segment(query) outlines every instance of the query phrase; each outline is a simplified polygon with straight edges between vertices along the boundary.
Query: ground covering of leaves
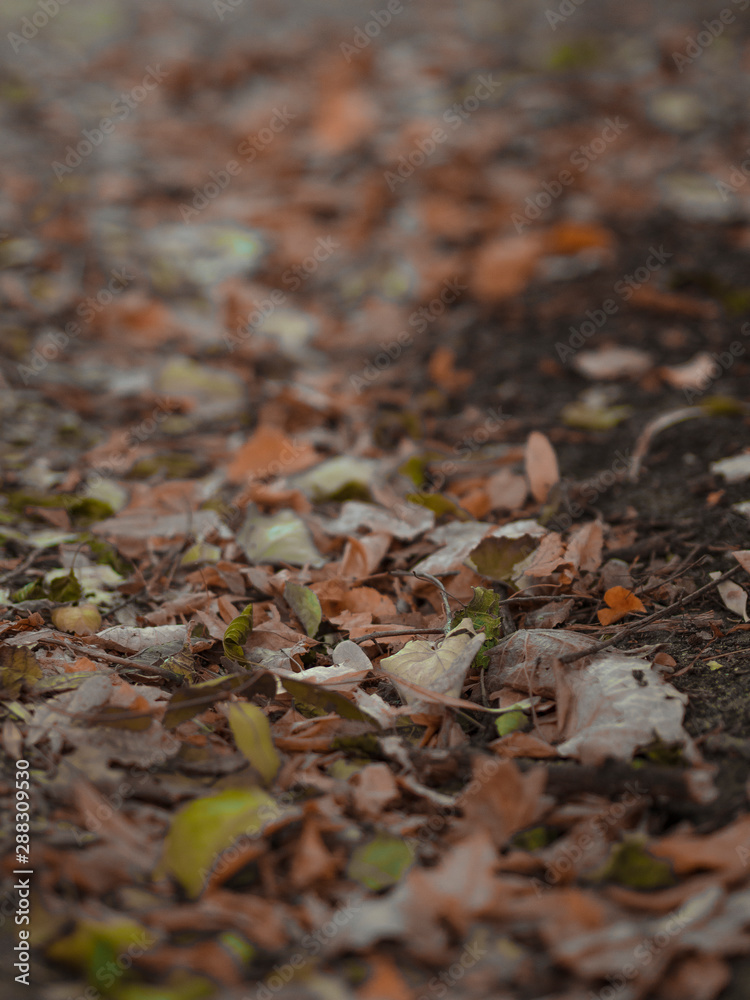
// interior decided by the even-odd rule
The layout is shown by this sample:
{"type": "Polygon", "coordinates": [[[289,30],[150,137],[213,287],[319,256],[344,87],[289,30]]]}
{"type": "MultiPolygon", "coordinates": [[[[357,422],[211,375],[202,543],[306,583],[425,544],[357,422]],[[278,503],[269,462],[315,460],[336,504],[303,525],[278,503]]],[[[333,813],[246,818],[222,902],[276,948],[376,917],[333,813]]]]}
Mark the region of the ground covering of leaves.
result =
{"type": "Polygon", "coordinates": [[[0,12],[3,173],[0,183],[0,413],[0,687],[2,891],[0,950],[9,997],[112,999],[496,1000],[740,1000],[750,992],[750,684],[746,590],[750,569],[747,365],[750,237],[747,2],[681,4],[673,13],[609,4],[309,4],[10,2],[0,12]]]}

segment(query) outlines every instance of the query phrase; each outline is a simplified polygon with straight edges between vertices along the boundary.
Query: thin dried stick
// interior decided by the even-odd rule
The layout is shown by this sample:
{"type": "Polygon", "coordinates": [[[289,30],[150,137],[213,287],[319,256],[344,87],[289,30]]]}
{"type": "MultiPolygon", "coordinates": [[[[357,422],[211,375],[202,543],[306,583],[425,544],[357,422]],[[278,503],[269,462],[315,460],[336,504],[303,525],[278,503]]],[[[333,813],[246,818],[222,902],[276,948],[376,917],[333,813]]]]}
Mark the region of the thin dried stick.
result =
{"type": "Polygon", "coordinates": [[[674,613],[703,594],[717,587],[720,583],[734,575],[742,567],[737,565],[714,580],[700,588],[692,594],[685,597],[643,619],[622,631],[612,639],[599,643],[589,649],[574,653],[568,653],[559,658],[560,662],[564,664],[573,662],[583,657],[594,654],[619,642],[629,635],[643,630],[644,626],[656,620],[674,613]]]}
{"type": "Polygon", "coordinates": [[[377,639],[387,637],[393,637],[423,634],[444,634],[444,629],[440,628],[416,628],[398,631],[394,630],[384,631],[372,633],[356,638],[352,638],[349,640],[357,644],[366,642],[372,639],[377,639]]]}

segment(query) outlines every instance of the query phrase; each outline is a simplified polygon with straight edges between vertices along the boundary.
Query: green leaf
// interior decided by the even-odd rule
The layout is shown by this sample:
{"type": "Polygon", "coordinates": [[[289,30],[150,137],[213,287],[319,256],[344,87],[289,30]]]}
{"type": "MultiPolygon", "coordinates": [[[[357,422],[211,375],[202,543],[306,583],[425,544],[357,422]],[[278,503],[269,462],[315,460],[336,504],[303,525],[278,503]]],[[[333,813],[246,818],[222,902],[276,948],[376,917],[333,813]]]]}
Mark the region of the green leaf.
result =
{"type": "Polygon", "coordinates": [[[499,716],[495,721],[496,728],[500,737],[505,736],[513,732],[523,729],[527,721],[527,716],[523,711],[515,710],[499,716]]]}
{"type": "Polygon", "coordinates": [[[51,600],[61,603],[81,600],[83,594],[82,589],[80,584],[74,573],[72,567],[70,572],[66,575],[50,581],[48,584],[48,593],[51,600]]]}
{"type": "Polygon", "coordinates": [[[96,978],[96,973],[110,960],[108,956],[127,954],[129,949],[136,947],[146,951],[156,943],[157,937],[149,930],[135,921],[121,916],[105,921],[97,921],[89,919],[80,919],[72,932],[48,946],[46,953],[49,959],[70,966],[88,975],[92,983],[100,984],[101,980],[96,978]]]}
{"type": "Polygon", "coordinates": [[[185,973],[181,971],[172,975],[169,982],[159,985],[150,985],[143,983],[125,984],[121,987],[116,987],[111,994],[111,1000],[206,1000],[216,996],[216,983],[201,976],[185,973]]]}
{"type": "Polygon", "coordinates": [[[478,668],[485,668],[489,663],[487,651],[495,646],[503,635],[502,621],[500,617],[500,597],[494,591],[481,587],[473,588],[474,592],[471,602],[464,608],[455,614],[451,621],[451,627],[454,628],[467,619],[471,621],[477,630],[485,632],[485,640],[480,651],[477,655],[476,660],[478,668]]]}
{"type": "Polygon", "coordinates": [[[545,847],[556,839],[553,831],[544,826],[538,826],[516,833],[511,839],[511,844],[519,849],[530,852],[541,849],[545,847]]]}
{"type": "Polygon", "coordinates": [[[232,674],[212,679],[198,684],[181,686],[172,696],[162,721],[164,729],[171,729],[201,712],[213,704],[221,693],[240,688],[243,695],[248,698],[260,694],[270,698],[276,694],[276,680],[268,671],[258,671],[254,674],[232,674]]]}
{"type": "Polygon", "coordinates": [[[528,535],[513,538],[489,536],[481,540],[468,556],[466,563],[482,576],[495,581],[511,583],[513,578],[515,566],[529,556],[532,551],[538,546],[539,540],[528,535]]]}
{"type": "Polygon", "coordinates": [[[595,871],[586,876],[589,881],[598,882],[608,881],[639,890],[652,890],[671,886],[677,883],[669,863],[650,854],[639,839],[631,838],[622,843],[613,845],[610,855],[606,862],[595,871]]]}
{"type": "Polygon", "coordinates": [[[413,493],[406,496],[406,500],[411,503],[422,506],[434,512],[438,517],[449,514],[454,516],[461,521],[475,520],[468,512],[464,510],[453,500],[440,493],[413,493]]]}
{"type": "Polygon", "coordinates": [[[281,765],[281,760],[273,742],[269,723],[267,717],[259,707],[245,703],[235,703],[229,706],[227,717],[237,746],[267,786],[271,784],[281,765]]]}
{"type": "Polygon", "coordinates": [[[335,713],[344,718],[364,722],[379,729],[379,724],[339,692],[325,689],[316,685],[286,677],[281,677],[280,681],[287,691],[297,700],[322,710],[326,714],[335,713]]]}
{"type": "Polygon", "coordinates": [[[232,620],[226,630],[223,641],[224,653],[232,660],[243,663],[247,663],[244,653],[244,645],[253,627],[253,604],[248,604],[237,617],[232,620]]]}
{"type": "Polygon", "coordinates": [[[348,877],[369,889],[375,891],[387,888],[397,883],[414,859],[413,852],[403,838],[381,833],[367,843],[357,846],[353,852],[347,868],[348,877]]]}
{"type": "Polygon", "coordinates": [[[316,634],[322,619],[322,611],[319,599],[313,591],[303,585],[289,581],[285,584],[284,597],[305,629],[307,635],[313,638],[316,634]]]}
{"type": "Polygon", "coordinates": [[[177,812],[165,840],[163,859],[163,867],[178,880],[191,898],[199,896],[209,875],[220,860],[220,855],[240,837],[253,838],[259,835],[266,824],[284,814],[282,807],[266,792],[257,788],[247,789],[229,789],[212,796],[196,799],[177,812]]]}
{"type": "Polygon", "coordinates": [[[310,565],[316,567],[322,566],[325,561],[315,547],[309,531],[303,520],[291,510],[283,510],[272,516],[262,516],[257,511],[249,510],[245,522],[237,534],[237,541],[251,563],[286,563],[296,566],[310,565]]]}
{"type": "Polygon", "coordinates": [[[12,603],[22,603],[26,601],[43,599],[47,596],[44,586],[40,580],[35,580],[20,588],[11,595],[11,599],[12,603]]]}

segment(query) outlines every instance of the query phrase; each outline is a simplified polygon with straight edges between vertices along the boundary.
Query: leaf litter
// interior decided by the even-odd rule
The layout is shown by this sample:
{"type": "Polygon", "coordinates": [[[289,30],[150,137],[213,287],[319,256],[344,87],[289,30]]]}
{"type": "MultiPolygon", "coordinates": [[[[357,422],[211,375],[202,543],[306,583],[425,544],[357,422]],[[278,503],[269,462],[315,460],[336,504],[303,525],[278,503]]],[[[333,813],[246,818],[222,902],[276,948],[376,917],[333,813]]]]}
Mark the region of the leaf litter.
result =
{"type": "MultiPolygon", "coordinates": [[[[190,28],[177,8],[124,24],[118,4],[105,5],[80,36],[82,67],[57,105],[45,96],[72,44],[61,13],[35,39],[46,59],[4,76],[9,160],[2,209],[3,342],[0,525],[0,673],[6,849],[3,876],[12,891],[13,760],[29,760],[34,996],[96,993],[109,999],[440,997],[571,1000],[584,996],[705,1000],[741,996],[750,946],[747,711],[747,452],[740,378],[747,373],[733,319],[747,309],[747,290],[714,275],[706,246],[738,276],[749,241],[741,214],[719,215],[714,182],[693,173],[660,177],[654,143],[690,141],[699,87],[673,83],[655,30],[647,51],[611,50],[613,82],[580,89],[609,38],[589,44],[568,36],[520,47],[512,73],[490,3],[462,8],[458,30],[440,3],[417,31],[411,13],[333,17],[330,34],[268,31],[264,11],[239,8],[190,28]],[[19,159],[28,141],[39,164],[54,161],[65,129],[143,78],[143,54],[170,50],[168,74],[116,139],[141,154],[94,158],[56,187],[19,159]],[[616,138],[547,215],[533,178],[553,178],[607,139],[616,138]],[[89,304],[90,317],[76,335],[50,335],[89,304]],[[673,215],[668,238],[653,213],[664,197],[673,215]],[[124,289],[102,296],[113,268],[123,268],[124,289]],[[386,46],[361,26],[369,22],[394,33],[386,46]],[[245,143],[254,168],[228,169],[245,143]],[[426,125],[437,112],[445,142],[426,125]]],[[[718,117],[711,170],[736,162],[718,117]]],[[[669,22],[678,48],[686,27],[669,22]]]]}

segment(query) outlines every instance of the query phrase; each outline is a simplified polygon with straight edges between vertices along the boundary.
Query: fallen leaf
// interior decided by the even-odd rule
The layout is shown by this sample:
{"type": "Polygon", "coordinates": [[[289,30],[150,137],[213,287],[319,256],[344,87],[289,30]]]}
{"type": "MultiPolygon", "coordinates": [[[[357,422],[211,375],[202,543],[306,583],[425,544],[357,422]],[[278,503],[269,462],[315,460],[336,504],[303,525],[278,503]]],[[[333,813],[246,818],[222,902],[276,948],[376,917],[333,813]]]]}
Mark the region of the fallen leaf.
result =
{"type": "Polygon", "coordinates": [[[381,669],[391,676],[404,702],[417,707],[424,703],[410,691],[399,684],[399,678],[403,678],[427,690],[456,697],[460,695],[466,675],[485,638],[484,632],[477,633],[470,619],[459,624],[438,644],[423,640],[413,640],[396,653],[379,661],[381,669]]]}
{"type": "Polygon", "coordinates": [[[552,486],[559,481],[559,471],[556,454],[548,438],[540,432],[534,430],[528,437],[525,456],[525,469],[532,495],[538,503],[544,503],[552,486]]]}
{"type": "Polygon", "coordinates": [[[237,747],[247,759],[266,786],[270,786],[281,765],[281,760],[274,746],[269,723],[265,714],[258,706],[242,703],[235,703],[228,706],[227,716],[237,747]]]}
{"type": "Polygon", "coordinates": [[[645,612],[645,608],[641,601],[629,590],[621,586],[615,586],[606,591],[604,599],[609,608],[598,610],[597,616],[601,625],[610,625],[620,620],[628,614],[636,612],[645,612]]]}
{"type": "Polygon", "coordinates": [[[221,862],[221,856],[239,837],[252,838],[258,837],[266,824],[280,817],[285,811],[268,793],[256,788],[246,789],[229,789],[214,795],[198,798],[181,809],[175,814],[165,839],[162,865],[165,870],[177,879],[191,898],[199,896],[209,876],[221,862]]]}
{"type": "Polygon", "coordinates": [[[51,618],[54,625],[62,631],[81,636],[94,635],[101,624],[101,615],[94,604],[81,604],[76,606],[55,608],[51,613],[51,618]]]}

